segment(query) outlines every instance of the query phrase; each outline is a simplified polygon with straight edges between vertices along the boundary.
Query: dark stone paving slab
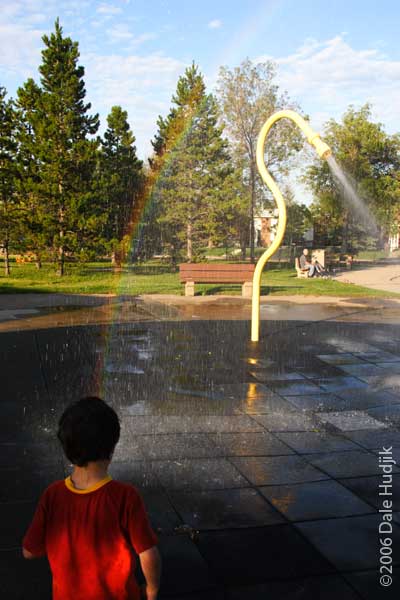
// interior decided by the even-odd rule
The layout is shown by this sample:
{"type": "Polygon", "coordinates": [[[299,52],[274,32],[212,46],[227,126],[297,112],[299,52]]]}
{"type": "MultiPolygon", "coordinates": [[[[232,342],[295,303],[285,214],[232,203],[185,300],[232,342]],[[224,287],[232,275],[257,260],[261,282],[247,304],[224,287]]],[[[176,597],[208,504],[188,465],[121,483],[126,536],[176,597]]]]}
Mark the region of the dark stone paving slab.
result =
{"type": "MultiPolygon", "coordinates": [[[[121,412],[124,416],[164,416],[201,415],[233,415],[242,413],[240,400],[235,400],[220,398],[208,397],[196,395],[191,395],[187,393],[167,392],[165,395],[155,396],[149,399],[140,399],[122,407],[121,412]]],[[[120,395],[125,396],[129,395],[128,390],[122,390],[120,395]]]]}
{"type": "Polygon", "coordinates": [[[261,493],[283,514],[291,521],[302,521],[363,514],[374,512],[373,508],[361,500],[347,489],[335,481],[330,480],[292,485],[259,487],[261,493]]]}
{"type": "Polygon", "coordinates": [[[343,432],[348,430],[353,431],[358,429],[362,430],[369,429],[373,429],[377,430],[387,427],[384,423],[374,418],[365,411],[355,410],[350,411],[339,411],[335,412],[333,411],[324,413],[322,412],[318,413],[318,418],[325,423],[328,423],[343,432]]]}
{"type": "Polygon", "coordinates": [[[385,371],[386,374],[382,375],[375,375],[367,376],[369,375],[362,376],[362,380],[372,389],[376,390],[380,390],[384,389],[393,393],[399,394],[400,390],[400,374],[395,374],[389,373],[385,371]]]}
{"type": "Polygon", "coordinates": [[[337,409],[349,410],[350,409],[366,409],[384,405],[399,404],[400,400],[399,396],[382,390],[378,391],[363,388],[361,389],[343,390],[337,393],[338,397],[347,403],[347,405],[338,404],[337,409]]]}
{"type": "Polygon", "coordinates": [[[340,576],[330,575],[298,579],[294,581],[277,581],[245,587],[239,587],[227,593],[227,600],[339,600],[357,600],[360,598],[345,581],[340,576]]]}
{"type": "Polygon", "coordinates": [[[328,377],[332,377],[341,376],[343,373],[338,367],[331,365],[325,363],[316,359],[305,366],[301,370],[299,367],[298,371],[300,372],[308,379],[314,380],[315,379],[320,379],[328,377]]]}
{"type": "MultiPolygon", "coordinates": [[[[149,459],[167,459],[194,458],[215,457],[221,455],[221,451],[216,446],[207,434],[192,434],[161,434],[156,436],[152,435],[138,436],[137,441],[140,446],[142,454],[149,459]]],[[[241,434],[244,435],[254,435],[252,434],[241,434]]],[[[240,434],[231,434],[235,436],[240,434]]]]}
{"type": "Polygon", "coordinates": [[[281,381],[285,382],[288,381],[300,381],[305,379],[305,376],[303,374],[296,372],[274,372],[270,370],[259,370],[255,371],[250,371],[250,374],[258,380],[267,384],[270,382],[281,381]]]}
{"type": "Polygon", "coordinates": [[[385,493],[385,489],[378,487],[384,483],[382,477],[383,476],[359,477],[346,479],[342,479],[341,483],[361,498],[377,509],[382,508],[382,503],[384,499],[390,499],[393,503],[393,510],[400,510],[400,474],[398,475],[393,475],[391,491],[392,492],[390,496],[384,495],[379,495],[385,493]]]}
{"type": "Polygon", "coordinates": [[[373,408],[367,410],[368,414],[374,418],[381,421],[387,425],[396,427],[400,427],[400,404],[396,404],[398,405],[385,406],[373,408]]]}
{"type": "Polygon", "coordinates": [[[140,489],[155,488],[159,488],[161,485],[158,478],[154,463],[150,461],[131,460],[124,462],[113,462],[111,463],[109,472],[113,478],[130,483],[140,489]]]}
{"type": "Polygon", "coordinates": [[[365,376],[380,376],[385,374],[382,366],[374,365],[370,363],[366,363],[362,364],[342,365],[340,369],[349,375],[362,378],[365,376]]]}
{"type": "Polygon", "coordinates": [[[235,457],[230,459],[243,475],[254,485],[276,485],[288,483],[298,483],[310,481],[316,481],[325,479],[329,479],[329,475],[323,473],[298,456],[273,456],[271,457],[235,457]]]}
{"type": "Polygon", "coordinates": [[[355,356],[359,357],[362,359],[372,363],[391,362],[400,362],[400,356],[392,353],[381,350],[376,350],[371,352],[365,352],[355,353],[355,356]]]}
{"type": "Polygon", "coordinates": [[[317,355],[320,360],[329,364],[334,365],[338,365],[343,366],[341,365],[362,364],[364,362],[360,353],[356,354],[348,353],[341,353],[339,352],[334,354],[323,354],[317,355]]]}
{"type": "Polygon", "coordinates": [[[365,600],[398,600],[400,591],[400,568],[394,568],[391,576],[392,578],[392,582],[390,586],[386,587],[382,586],[380,582],[381,573],[375,570],[369,571],[362,571],[346,574],[345,577],[352,586],[361,596],[365,600]]]}
{"type": "Polygon", "coordinates": [[[0,470],[0,476],[2,483],[0,487],[0,502],[37,501],[46,487],[55,481],[64,478],[64,473],[61,466],[56,468],[48,468],[41,470],[36,469],[32,471],[26,469],[12,468],[0,470]]]}
{"type": "Polygon", "coordinates": [[[171,490],[176,489],[190,489],[194,490],[209,489],[217,489],[241,487],[246,487],[248,484],[246,480],[232,464],[223,458],[216,458],[214,459],[184,459],[177,461],[158,461],[154,463],[154,468],[157,473],[158,479],[164,487],[171,490]]]}
{"type": "Polygon", "coordinates": [[[400,446],[400,431],[394,430],[381,429],[379,430],[346,431],[343,435],[353,441],[368,449],[386,446],[400,446]]]}
{"type": "Polygon", "coordinates": [[[201,553],[215,574],[219,582],[229,585],[259,583],[272,579],[281,578],[289,579],[314,574],[332,573],[332,567],[292,526],[285,524],[253,529],[203,533],[198,536],[198,546],[201,553]]]}
{"type": "Polygon", "coordinates": [[[294,454],[293,450],[283,443],[269,432],[256,432],[254,433],[229,433],[209,434],[210,439],[217,447],[222,455],[227,456],[260,456],[283,455],[294,454]]]}
{"type": "Polygon", "coordinates": [[[20,406],[27,406],[40,400],[47,403],[48,397],[45,380],[44,380],[40,357],[38,350],[37,339],[36,333],[31,331],[19,331],[21,332],[5,333],[1,333],[0,356],[0,362],[1,366],[0,377],[0,384],[4,400],[11,402],[18,402],[20,406]],[[21,377],[21,367],[23,366],[24,377],[21,377]]]}
{"type": "Polygon", "coordinates": [[[321,392],[321,388],[315,383],[311,381],[301,381],[293,383],[272,382],[272,381],[268,383],[268,386],[281,395],[285,396],[296,395],[303,395],[317,393],[321,392]]]}
{"type": "Polygon", "coordinates": [[[289,396],[285,396],[285,399],[297,408],[303,411],[307,410],[316,412],[330,409],[331,408],[335,410],[343,403],[337,396],[324,392],[326,393],[307,395],[289,396]]]}
{"type": "Polygon", "coordinates": [[[0,551],[15,549],[21,549],[22,545],[22,540],[28,528],[34,514],[36,507],[36,502],[9,502],[1,504],[0,519],[0,529],[1,533],[0,544],[0,551]]]}
{"type": "Polygon", "coordinates": [[[43,558],[36,560],[28,561],[23,558],[21,550],[14,551],[1,552],[0,568],[1,586],[1,597],[5,600],[46,600],[52,598],[52,587],[50,570],[47,559],[43,558]]]}
{"type": "Polygon", "coordinates": [[[140,492],[143,498],[147,512],[149,516],[151,524],[156,531],[160,533],[171,533],[175,528],[179,528],[182,524],[182,521],[177,513],[166,492],[160,489],[148,488],[144,488],[140,490],[140,492]]]}
{"type": "Polygon", "coordinates": [[[301,454],[343,451],[350,450],[355,450],[359,449],[358,446],[346,438],[326,432],[318,432],[311,431],[307,432],[282,432],[276,433],[276,436],[291,448],[301,454]]]}
{"type": "Polygon", "coordinates": [[[246,415],[207,416],[199,415],[188,415],[174,416],[169,415],[165,416],[147,416],[127,417],[127,424],[131,431],[132,435],[150,435],[174,433],[193,433],[216,432],[222,431],[231,432],[262,431],[263,428],[253,419],[246,415]]]}
{"type": "Polygon", "coordinates": [[[194,543],[185,535],[177,536],[161,536],[159,548],[162,555],[163,561],[162,577],[161,581],[162,597],[166,597],[200,591],[215,587],[215,579],[210,569],[194,543]]]}
{"type": "Polygon", "coordinates": [[[171,595],[164,595],[162,589],[161,590],[159,597],[161,600],[164,598],[169,598],[172,600],[226,600],[225,591],[221,588],[214,588],[196,592],[191,592],[187,594],[182,594],[170,596],[171,595]]]}
{"type": "Polygon", "coordinates": [[[246,383],[248,382],[233,384],[228,382],[221,385],[217,385],[213,386],[212,395],[218,397],[227,398],[231,400],[241,400],[260,397],[265,398],[273,397],[273,392],[263,385],[259,383],[246,383]]]}
{"type": "Polygon", "coordinates": [[[244,403],[240,405],[240,409],[245,413],[252,415],[274,413],[274,412],[285,413],[295,412],[296,408],[289,402],[282,398],[277,394],[271,393],[271,397],[264,398],[260,397],[251,398],[244,403]]]}
{"type": "MultiPolygon", "coordinates": [[[[377,568],[379,564],[379,537],[378,530],[381,520],[381,516],[377,514],[362,516],[357,516],[299,523],[295,525],[309,541],[337,568],[344,571],[351,570],[360,570],[377,568]]],[[[394,548],[399,547],[400,541],[400,528],[393,528],[392,539],[394,548]]],[[[393,555],[393,565],[400,564],[400,557],[393,555]]]]}
{"type": "MultiPolygon", "coordinates": [[[[400,362],[381,362],[376,364],[376,366],[380,368],[385,370],[388,373],[392,374],[392,373],[396,374],[400,374],[400,362]]],[[[379,375],[379,371],[375,374],[379,375]]],[[[371,373],[372,376],[375,373],[371,373]]]]}
{"type": "Polygon", "coordinates": [[[61,450],[59,444],[49,442],[48,444],[42,443],[38,444],[9,442],[0,444],[0,469],[10,468],[10,465],[17,465],[21,468],[31,469],[40,464],[43,468],[60,466],[62,462],[61,450]]]}
{"type": "Polygon", "coordinates": [[[344,376],[340,377],[324,378],[316,381],[322,390],[333,393],[337,393],[343,390],[362,388],[368,388],[367,383],[358,379],[354,377],[348,376],[344,376]]]}
{"type": "Polygon", "coordinates": [[[255,415],[254,419],[264,427],[271,432],[288,431],[312,431],[320,428],[320,424],[313,418],[305,414],[297,413],[294,414],[290,413],[272,413],[264,415],[255,415]]]}
{"type": "Polygon", "coordinates": [[[275,509],[270,506],[256,490],[248,488],[231,490],[219,490],[195,492],[170,492],[171,501],[185,523],[196,529],[220,529],[243,528],[270,525],[284,522],[283,518],[275,509]]]}
{"type": "Polygon", "coordinates": [[[129,438],[127,434],[127,436],[119,442],[114,452],[113,457],[113,461],[118,462],[127,462],[137,460],[144,460],[145,456],[141,443],[141,438],[145,436],[141,436],[133,437],[129,432],[129,438]]]}
{"type": "MultiPolygon", "coordinates": [[[[366,476],[379,474],[381,471],[377,457],[373,454],[366,451],[352,451],[329,453],[304,455],[304,458],[313,465],[335,478],[339,478],[359,476],[366,476]]],[[[394,471],[398,471],[396,466],[394,471]]]]}

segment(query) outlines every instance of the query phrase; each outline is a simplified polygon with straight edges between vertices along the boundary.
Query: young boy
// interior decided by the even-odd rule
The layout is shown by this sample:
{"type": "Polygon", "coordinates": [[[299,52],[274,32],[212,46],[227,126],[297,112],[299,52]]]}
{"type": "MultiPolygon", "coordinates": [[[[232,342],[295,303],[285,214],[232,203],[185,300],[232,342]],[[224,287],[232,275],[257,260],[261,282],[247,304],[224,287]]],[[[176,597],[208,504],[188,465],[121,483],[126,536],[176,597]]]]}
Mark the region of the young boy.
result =
{"type": "Polygon", "coordinates": [[[47,555],[53,576],[53,600],[140,600],[141,592],[134,576],[135,560],[132,547],[138,555],[146,583],[142,591],[146,600],[157,600],[161,568],[161,559],[156,545],[158,540],[149,523],[141,497],[133,486],[112,480],[107,471],[120,434],[119,420],[113,409],[97,397],[87,397],[69,406],[61,417],[57,434],[66,456],[74,466],[72,475],[49,486],[41,497],[32,522],[23,540],[23,556],[28,559],[47,555]]]}

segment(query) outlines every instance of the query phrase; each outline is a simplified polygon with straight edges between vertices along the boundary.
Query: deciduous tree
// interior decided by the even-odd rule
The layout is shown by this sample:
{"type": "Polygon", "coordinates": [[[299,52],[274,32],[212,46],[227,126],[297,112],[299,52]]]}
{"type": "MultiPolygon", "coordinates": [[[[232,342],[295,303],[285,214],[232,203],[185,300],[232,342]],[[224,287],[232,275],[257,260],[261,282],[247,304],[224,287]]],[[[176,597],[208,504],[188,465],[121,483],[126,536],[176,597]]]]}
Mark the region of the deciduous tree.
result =
{"type": "MultiPolygon", "coordinates": [[[[253,263],[255,256],[254,216],[256,207],[260,209],[265,199],[265,186],[259,187],[256,162],[256,145],[260,130],[265,121],[277,110],[294,107],[286,93],[280,93],[275,80],[275,66],[271,61],[255,64],[248,59],[232,70],[221,66],[218,82],[218,97],[221,108],[221,116],[235,153],[244,164],[243,179],[247,184],[249,201],[248,212],[248,224],[250,232],[250,256],[253,263]]],[[[265,157],[269,170],[278,174],[284,174],[293,153],[301,147],[301,137],[290,121],[283,120],[270,131],[265,151],[265,157]]]]}

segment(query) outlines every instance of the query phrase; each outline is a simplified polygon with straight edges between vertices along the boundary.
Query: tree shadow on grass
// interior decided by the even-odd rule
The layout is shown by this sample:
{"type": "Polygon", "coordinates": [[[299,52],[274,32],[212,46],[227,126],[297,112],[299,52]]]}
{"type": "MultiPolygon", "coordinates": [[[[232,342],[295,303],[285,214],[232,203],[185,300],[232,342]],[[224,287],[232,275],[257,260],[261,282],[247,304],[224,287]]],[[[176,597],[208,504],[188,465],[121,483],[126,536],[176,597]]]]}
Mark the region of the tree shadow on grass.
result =
{"type": "Polygon", "coordinates": [[[36,287],[20,286],[12,285],[0,283],[0,294],[30,294],[35,293],[46,294],[55,293],[57,292],[52,292],[47,289],[42,288],[35,286],[36,287]]]}

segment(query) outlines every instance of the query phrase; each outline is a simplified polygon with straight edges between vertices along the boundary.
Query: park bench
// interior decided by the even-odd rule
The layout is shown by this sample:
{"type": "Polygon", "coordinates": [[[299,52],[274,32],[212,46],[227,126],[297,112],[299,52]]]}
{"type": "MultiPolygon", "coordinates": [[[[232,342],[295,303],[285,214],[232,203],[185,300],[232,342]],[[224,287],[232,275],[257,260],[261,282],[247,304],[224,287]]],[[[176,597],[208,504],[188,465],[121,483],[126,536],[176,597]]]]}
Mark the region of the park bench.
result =
{"type": "Polygon", "coordinates": [[[297,273],[297,277],[302,278],[308,278],[309,271],[308,268],[304,270],[300,267],[299,259],[297,256],[295,259],[295,268],[297,273]]]}
{"type": "Polygon", "coordinates": [[[179,265],[180,279],[181,283],[185,283],[185,296],[194,296],[194,287],[195,283],[227,283],[231,284],[238,283],[242,283],[242,297],[251,297],[252,293],[252,283],[255,266],[251,264],[225,264],[217,263],[215,264],[201,263],[194,264],[186,263],[179,265]]]}

